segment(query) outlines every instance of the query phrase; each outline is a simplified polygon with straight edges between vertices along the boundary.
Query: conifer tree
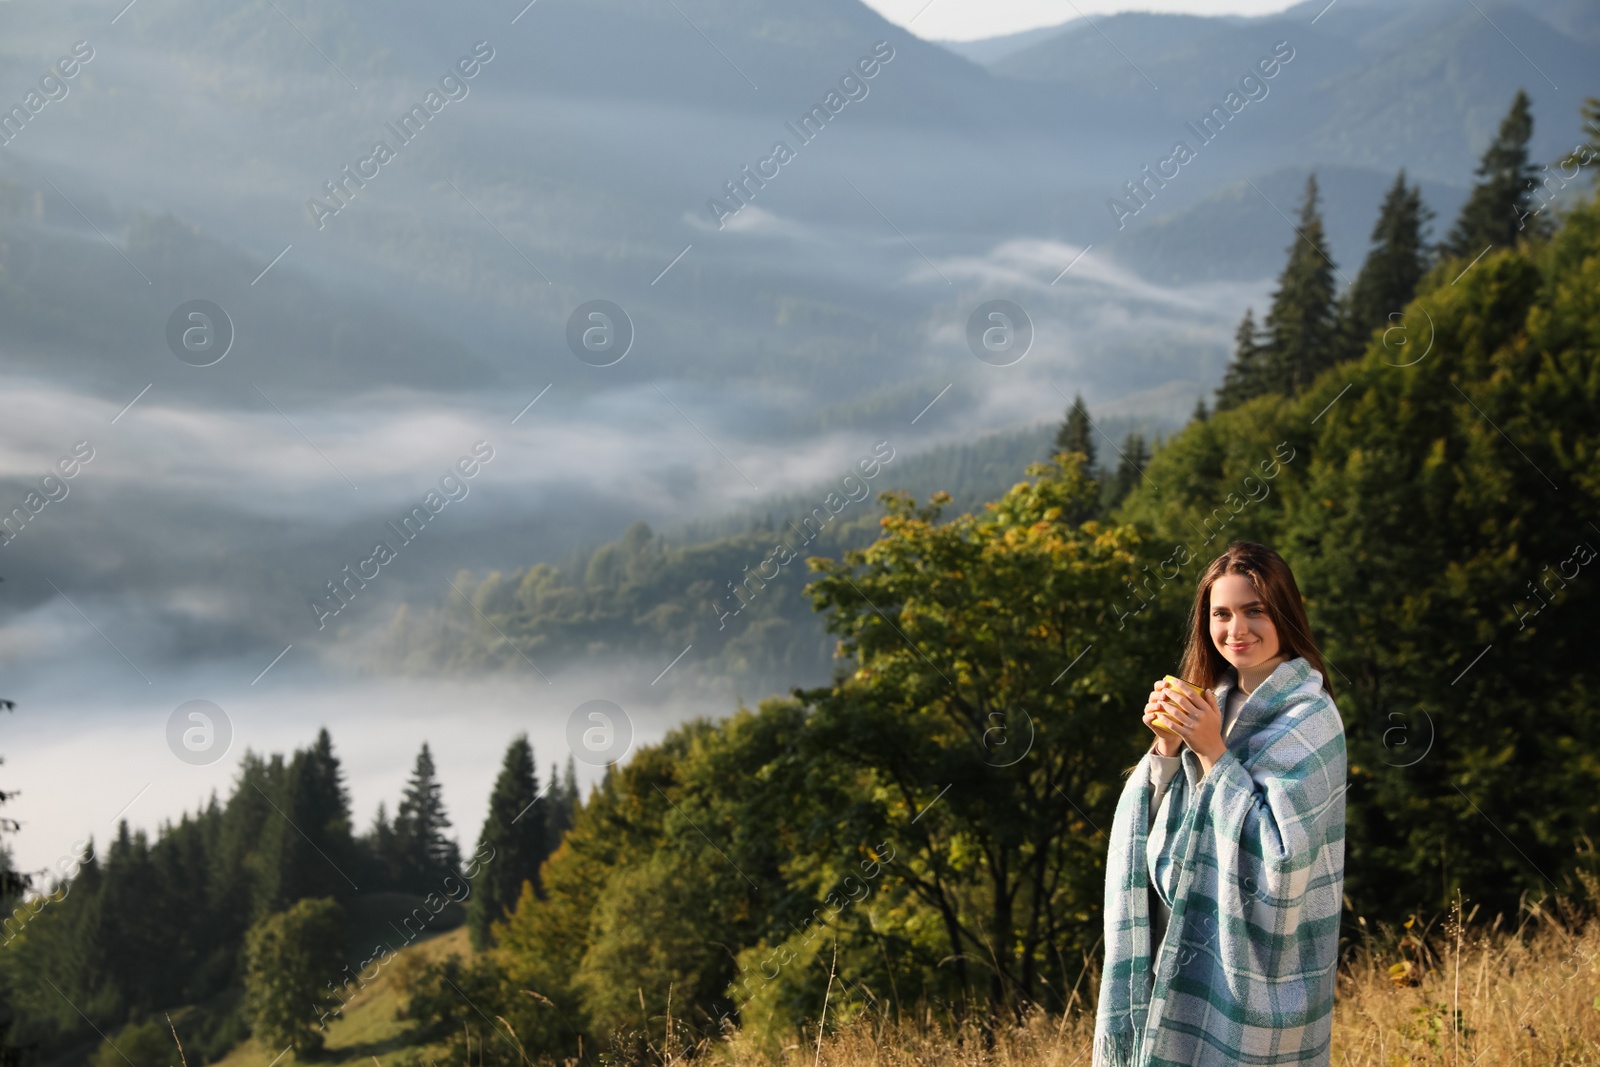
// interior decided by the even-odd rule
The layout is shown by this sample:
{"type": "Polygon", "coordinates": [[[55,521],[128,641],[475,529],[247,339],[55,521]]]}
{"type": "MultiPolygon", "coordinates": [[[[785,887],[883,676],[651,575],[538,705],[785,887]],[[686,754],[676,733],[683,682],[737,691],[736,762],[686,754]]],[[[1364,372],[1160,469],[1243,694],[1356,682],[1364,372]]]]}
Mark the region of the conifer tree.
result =
{"type": "Polygon", "coordinates": [[[223,810],[216,846],[210,859],[211,867],[212,905],[219,913],[234,916],[239,934],[258,914],[255,910],[255,871],[259,863],[264,828],[269,817],[278,818],[270,799],[281,785],[273,775],[281,771],[281,759],[270,764],[248,748],[241,759],[234,790],[223,810]]]}
{"type": "Polygon", "coordinates": [[[1099,510],[1094,503],[1099,499],[1094,428],[1081,395],[1075,394],[1074,401],[1054,438],[1054,453],[1075,452],[1085,457],[1080,461],[1079,470],[1097,491],[1084,494],[1081,506],[1062,512],[1062,521],[1075,526],[1095,517],[1099,510]]]}
{"type": "Polygon", "coordinates": [[[1587,97],[1580,107],[1580,115],[1583,120],[1583,130],[1588,140],[1574,153],[1568,155],[1578,155],[1578,162],[1582,163],[1586,147],[1591,179],[1600,184],[1600,97],[1587,97]]]}
{"type": "MultiPolygon", "coordinates": [[[[16,871],[12,865],[9,848],[0,843],[0,902],[6,902],[20,895],[30,887],[31,881],[26,874],[16,871]]],[[[16,832],[20,827],[15,820],[0,817],[0,834],[16,832]]],[[[8,699],[0,699],[0,710],[9,711],[14,710],[16,704],[8,699]]],[[[15,796],[15,791],[7,792],[0,789],[0,805],[15,796]]]]}
{"type": "Polygon", "coordinates": [[[1143,434],[1131,433],[1126,438],[1113,484],[1108,507],[1114,507],[1121,503],[1137,486],[1150,459],[1150,453],[1143,434]]]}
{"type": "Polygon", "coordinates": [[[291,774],[297,775],[305,821],[299,825],[323,863],[310,865],[307,882],[297,896],[331,896],[342,899],[354,891],[347,877],[354,862],[355,852],[351,829],[351,814],[340,761],[334,754],[328,729],[322,727],[314,744],[297,763],[291,774]]]}
{"type": "Polygon", "coordinates": [[[257,895],[258,914],[280,911],[301,898],[331,896],[344,899],[357,888],[348,874],[355,854],[350,835],[350,813],[338,758],[334,756],[328,731],[323,728],[311,749],[297,750],[286,769],[262,831],[261,844],[262,860],[257,895]]]}
{"type": "Polygon", "coordinates": [[[1528,144],[1534,130],[1529,97],[1520,88],[1494,139],[1485,152],[1476,171],[1479,180],[1470,193],[1453,228],[1439,248],[1444,255],[1473,259],[1490,247],[1513,247],[1519,237],[1543,235],[1549,229],[1549,218],[1543,214],[1534,214],[1533,192],[1537,170],[1529,163],[1528,144]]]}
{"type": "Polygon", "coordinates": [[[1336,362],[1339,352],[1334,303],[1335,289],[1335,266],[1326,253],[1326,241],[1318,200],[1318,188],[1314,173],[1308,176],[1295,239],[1265,322],[1268,345],[1265,355],[1266,383],[1270,390],[1292,398],[1308,386],[1320,372],[1336,362]]]}
{"type": "Polygon", "coordinates": [[[374,885],[389,888],[398,888],[405,880],[405,863],[400,853],[398,840],[384,802],[380,800],[371,827],[363,839],[367,877],[374,885]]]}
{"type": "Polygon", "coordinates": [[[579,801],[575,770],[575,761],[569,755],[564,776],[558,776],[556,765],[551,766],[551,791],[544,806],[547,820],[547,838],[551,852],[559,845],[566,831],[572,827],[575,810],[579,801]]]}
{"type": "Polygon", "coordinates": [[[1266,380],[1266,357],[1261,335],[1253,315],[1253,309],[1248,308],[1236,331],[1234,357],[1227,370],[1222,384],[1216,392],[1216,411],[1225,411],[1269,390],[1266,380]]]}
{"type": "Polygon", "coordinates": [[[1341,305],[1341,318],[1346,345],[1342,358],[1359,357],[1373,331],[1391,323],[1390,316],[1401,312],[1415,296],[1417,284],[1430,265],[1431,256],[1422,232],[1433,214],[1422,201],[1420,186],[1407,186],[1403,168],[1385,197],[1371,234],[1371,245],[1361,269],[1341,305]]]}
{"type": "Polygon", "coordinates": [[[1082,467],[1092,478],[1096,463],[1096,455],[1092,424],[1080,393],[1075,395],[1074,401],[1056,434],[1054,441],[1054,452],[1077,452],[1086,457],[1082,467]]]}
{"type": "Polygon", "coordinates": [[[348,793],[344,785],[341,763],[332,751],[331,738],[327,729],[323,727],[308,754],[305,785],[314,823],[329,837],[349,836],[351,817],[348,793]]]}
{"type": "Polygon", "coordinates": [[[452,825],[446,815],[442,799],[442,788],[437,779],[435,766],[428,744],[424,741],[398,808],[394,824],[398,851],[405,865],[405,875],[410,888],[425,892],[443,875],[457,870],[460,866],[459,848],[454,840],[444,833],[452,825]]]}
{"type": "MultiPolygon", "coordinates": [[[[1585,139],[1577,143],[1554,162],[1540,166],[1543,176],[1540,182],[1542,188],[1534,189],[1534,197],[1538,202],[1537,211],[1543,214],[1560,192],[1585,177],[1600,187],[1600,97],[1587,97],[1578,109],[1583,122],[1582,134],[1585,139]]],[[[1552,232],[1556,225],[1552,222],[1549,228],[1552,232]]]]}
{"type": "Polygon", "coordinates": [[[1204,395],[1197,398],[1196,406],[1191,415],[1191,421],[1198,422],[1205,422],[1209,417],[1209,412],[1206,405],[1204,395]]]}
{"type": "Polygon", "coordinates": [[[259,863],[255,888],[255,915],[259,917],[284,909],[305,895],[303,891],[312,878],[311,864],[316,855],[295,827],[310,813],[303,787],[304,752],[297,752],[287,768],[282,766],[281,756],[274,755],[273,762],[279,771],[277,787],[270,796],[273,810],[262,826],[259,849],[259,863]]]}
{"type": "Polygon", "coordinates": [[[480,835],[477,853],[492,855],[481,867],[467,905],[469,933],[475,948],[482,949],[490,945],[490,925],[516,906],[524,881],[539,885],[539,866],[549,851],[545,813],[536,806],[539,795],[533,752],[525,733],[514,738],[509,746],[489,800],[489,809],[480,835]]]}

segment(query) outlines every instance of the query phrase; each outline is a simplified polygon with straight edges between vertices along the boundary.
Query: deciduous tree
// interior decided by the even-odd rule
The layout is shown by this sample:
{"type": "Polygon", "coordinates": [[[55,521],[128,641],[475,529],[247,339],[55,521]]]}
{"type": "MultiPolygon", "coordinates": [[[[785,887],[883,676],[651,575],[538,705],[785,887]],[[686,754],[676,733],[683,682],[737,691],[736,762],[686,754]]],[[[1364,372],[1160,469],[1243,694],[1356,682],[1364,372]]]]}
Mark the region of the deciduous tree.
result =
{"type": "Polygon", "coordinates": [[[272,1048],[291,1046],[300,1054],[318,1051],[323,1046],[325,1022],[340,1006],[326,987],[339,984],[343,977],[340,947],[343,936],[343,909],[333,898],[306,898],[285,910],[267,916],[251,927],[245,938],[245,977],[246,1001],[254,1033],[272,1048]]]}

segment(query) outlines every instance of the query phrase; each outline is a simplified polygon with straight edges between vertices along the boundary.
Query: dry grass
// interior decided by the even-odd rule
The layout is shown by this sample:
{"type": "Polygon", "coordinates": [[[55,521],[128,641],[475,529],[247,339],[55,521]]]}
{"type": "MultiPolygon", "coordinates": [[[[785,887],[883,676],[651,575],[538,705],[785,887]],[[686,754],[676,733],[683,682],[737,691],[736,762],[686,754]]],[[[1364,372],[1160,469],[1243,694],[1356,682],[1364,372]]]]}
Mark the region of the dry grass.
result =
{"type": "Polygon", "coordinates": [[[1565,901],[1552,906],[1527,905],[1516,930],[1471,925],[1472,911],[1463,920],[1457,909],[1437,933],[1406,928],[1397,938],[1381,937],[1365,942],[1341,975],[1334,1030],[1334,1063],[1355,1065],[1440,1064],[1488,1067],[1600,1064],[1600,926],[1565,901]]]}
{"type": "MultiPolygon", "coordinates": [[[[1331,1060],[1336,1067],[1389,1067],[1436,1064],[1451,1067],[1563,1067],[1600,1064],[1600,925],[1585,919],[1590,909],[1547,903],[1526,905],[1514,929],[1499,921],[1473,924],[1476,907],[1462,917],[1459,906],[1435,929],[1422,929],[1413,920],[1399,930],[1367,930],[1340,974],[1331,1060]]],[[[1086,1067],[1092,1060],[1093,1013],[1085,1009],[1065,1017],[1037,1014],[988,1038],[971,1025],[952,1035],[927,1021],[893,1024],[865,1018],[826,1035],[818,1049],[813,1035],[790,1046],[776,1058],[763,1055],[736,1035],[705,1050],[733,1067],[778,1063],[785,1067],[908,1067],[932,1064],[950,1067],[1086,1067]]],[[[1596,900],[1596,886],[1586,878],[1589,900],[1596,900]]]]}
{"type": "MultiPolygon", "coordinates": [[[[1332,1067],[1392,1067],[1418,1065],[1449,1067],[1600,1067],[1600,924],[1587,919],[1600,895],[1592,877],[1585,877],[1589,906],[1564,902],[1526,905],[1514,923],[1474,921],[1477,909],[1457,910],[1431,928],[1411,922],[1398,929],[1357,927],[1361,940],[1341,971],[1333,1032],[1332,1067]]],[[[703,1040],[685,1050],[680,1038],[672,1053],[650,1046],[645,1062],[683,1067],[696,1061],[727,1067],[906,1067],[1090,1067],[1094,1015],[1087,1006],[1064,1016],[1036,1012],[1020,1023],[986,1035],[974,1024],[953,1032],[927,1017],[893,1023],[868,1015],[824,1034],[819,1048],[814,1027],[773,1057],[736,1032],[721,1040],[703,1040]]],[[[330,1029],[329,1048],[316,1067],[371,1067],[375,1054],[380,1067],[407,1044],[406,1025],[393,1020],[399,994],[388,975],[351,1004],[348,1014],[330,1029]]],[[[277,1053],[249,1041],[217,1067],[265,1067],[277,1053]]],[[[404,950],[431,957],[469,950],[462,930],[404,950]]],[[[1090,972],[1084,979],[1089,989],[1098,988],[1098,976],[1090,972]]],[[[443,1047],[424,1050],[433,1056],[448,1055],[443,1047]]],[[[293,1055],[280,1059],[276,1067],[290,1067],[293,1055]]],[[[607,1063],[629,1062],[613,1054],[607,1063]]]]}

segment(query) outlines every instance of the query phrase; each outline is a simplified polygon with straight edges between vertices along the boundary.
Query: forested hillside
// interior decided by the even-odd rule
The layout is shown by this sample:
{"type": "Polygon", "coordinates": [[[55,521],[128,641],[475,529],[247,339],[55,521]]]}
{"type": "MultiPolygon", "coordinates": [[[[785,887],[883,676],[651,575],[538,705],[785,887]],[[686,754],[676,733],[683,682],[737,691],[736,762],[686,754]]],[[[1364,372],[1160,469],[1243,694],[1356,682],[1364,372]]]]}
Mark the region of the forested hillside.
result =
{"type": "Polygon", "coordinates": [[[119,1063],[118,1039],[139,1043],[160,1011],[185,1007],[185,1048],[198,1062],[212,1062],[249,1035],[290,1035],[300,1049],[309,1049],[318,1016],[302,1008],[345,983],[344,965],[365,959],[380,938],[397,947],[467,922],[476,933],[488,925],[484,904],[511,901],[568,828],[579,797],[570,760],[563,776],[552,765],[542,794],[525,738],[513,740],[477,850],[463,858],[447,817],[432,755],[424,743],[392,818],[381,802],[374,823],[361,833],[354,829],[341,764],[326,730],[291,758],[245,753],[230,795],[163,827],[155,842],[123,823],[110,843],[84,839],[62,863],[54,885],[36,885],[26,901],[9,891],[0,950],[0,1018],[8,1057],[80,1060],[110,1034],[105,1053],[119,1063]],[[283,996],[293,1004],[282,1025],[283,996]]]}
{"type": "MultiPolygon", "coordinates": [[[[827,680],[835,644],[801,591],[808,577],[803,560],[809,556],[829,557],[868,544],[876,537],[884,508],[872,497],[888,485],[919,496],[945,490],[954,509],[975,510],[1023,477],[1028,464],[1048,458],[1060,429],[1044,426],[907,456],[896,452],[872,479],[858,479],[872,494],[830,483],[715,521],[702,521],[665,534],[637,522],[618,540],[571,553],[565,560],[479,576],[458,573],[453,584],[473,597],[470,605],[452,592],[436,605],[401,609],[381,643],[367,653],[375,669],[430,673],[492,670],[531,671],[532,662],[604,661],[631,655],[666,663],[692,643],[703,652],[675,670],[674,686],[730,699],[742,694],[763,694],[827,680]],[[780,543],[796,554],[782,566],[762,566],[780,543]]],[[[1161,424],[1111,417],[1095,421],[1100,432],[1128,441],[1155,440],[1161,424]]],[[[1119,459],[1102,437],[1101,451],[1112,454],[1109,469],[1100,471],[1107,507],[1132,487],[1116,474],[1119,459]]],[[[1093,450],[1095,434],[1084,425],[1077,446],[1093,450]]]]}
{"type": "MultiPolygon", "coordinates": [[[[233,793],[149,841],[125,834],[49,895],[16,902],[0,964],[10,1054],[77,1062],[109,1036],[195,1004],[192,1058],[210,1061],[246,1032],[311,1059],[350,970],[400,948],[412,921],[466,902],[476,950],[410,968],[404,1010],[422,1046],[397,1053],[392,1063],[673,1059],[696,1039],[738,1031],[750,1046],[774,1052],[855,1017],[1006,1018],[1081,1002],[1098,957],[1107,829],[1126,773],[1150,740],[1138,714],[1151,683],[1176,665],[1196,576],[1234,538],[1274,545],[1295,569],[1347,731],[1346,928],[1438,914],[1461,892],[1492,914],[1568,892],[1600,875],[1600,707],[1587,647],[1600,625],[1600,428],[1600,205],[1592,191],[1561,216],[1538,198],[1525,95],[1517,94],[1458,217],[1436,236],[1416,186],[1398,174],[1350,286],[1322,248],[1318,187],[1308,180],[1293,243],[1269,307],[1247,316],[1217,401],[1153,451],[1129,435],[1119,464],[1099,464],[1087,413],[1074,403],[1046,462],[980,509],[960,512],[947,494],[881,494],[882,517],[827,502],[807,551],[777,563],[776,526],[704,545],[661,546],[643,525],[586,558],[581,578],[544,566],[478,583],[474,603],[527,650],[575,655],[708,632],[739,604],[742,647],[800,671],[818,652],[784,602],[803,599],[844,654],[830,679],[682,726],[632,754],[579,803],[570,775],[542,800],[525,740],[511,743],[475,852],[456,849],[425,747],[394,818],[355,835],[329,736],[289,759],[247,756],[233,793]],[[758,591],[743,576],[770,558],[783,576],[758,591]]],[[[407,629],[395,636],[419,662],[485,670],[511,660],[476,633],[407,629]]],[[[896,460],[876,451],[855,483],[875,482],[896,460]]],[[[1563,161],[1581,174],[1600,154],[1593,144],[1563,161]]]]}

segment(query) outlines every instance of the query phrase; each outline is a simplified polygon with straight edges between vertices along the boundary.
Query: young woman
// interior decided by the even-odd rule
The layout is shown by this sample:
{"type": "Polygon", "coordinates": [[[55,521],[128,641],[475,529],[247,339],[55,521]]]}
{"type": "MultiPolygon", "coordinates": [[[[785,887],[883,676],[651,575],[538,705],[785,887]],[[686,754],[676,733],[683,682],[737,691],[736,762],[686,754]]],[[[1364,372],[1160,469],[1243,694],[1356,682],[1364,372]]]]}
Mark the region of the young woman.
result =
{"type": "Polygon", "coordinates": [[[1154,685],[1142,717],[1157,739],[1127,780],[1115,814],[1107,862],[1105,941],[1093,1066],[1288,1064],[1321,1067],[1328,1065],[1343,881],[1346,757],[1344,729],[1291,572],[1278,553],[1256,543],[1235,542],[1207,568],[1198,583],[1181,675],[1202,692],[1160,681],[1154,685]]]}

